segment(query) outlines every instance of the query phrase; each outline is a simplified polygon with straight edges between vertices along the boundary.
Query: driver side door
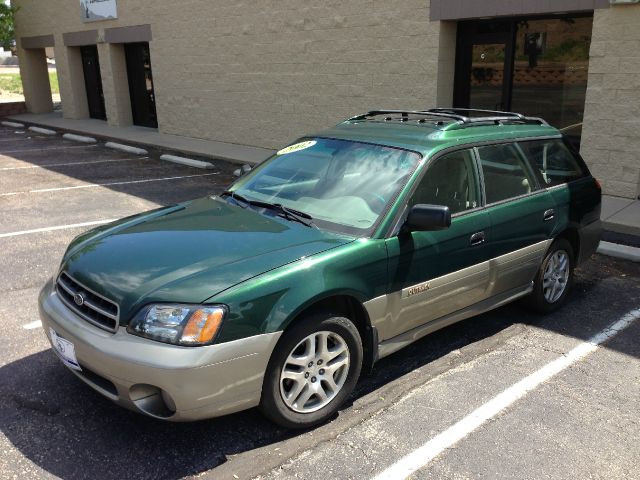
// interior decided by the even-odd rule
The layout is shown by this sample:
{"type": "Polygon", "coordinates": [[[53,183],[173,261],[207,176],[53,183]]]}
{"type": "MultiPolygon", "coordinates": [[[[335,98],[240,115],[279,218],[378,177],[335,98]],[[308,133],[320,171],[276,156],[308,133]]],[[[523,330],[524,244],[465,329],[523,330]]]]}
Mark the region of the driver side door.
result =
{"type": "Polygon", "coordinates": [[[386,340],[478,302],[486,298],[489,282],[490,224],[487,212],[482,207],[482,198],[477,165],[473,151],[469,149],[446,154],[431,162],[407,205],[409,209],[416,204],[447,205],[452,213],[452,224],[447,230],[404,232],[386,240],[388,258],[389,292],[387,296],[385,321],[377,325],[380,341],[386,340]]]}

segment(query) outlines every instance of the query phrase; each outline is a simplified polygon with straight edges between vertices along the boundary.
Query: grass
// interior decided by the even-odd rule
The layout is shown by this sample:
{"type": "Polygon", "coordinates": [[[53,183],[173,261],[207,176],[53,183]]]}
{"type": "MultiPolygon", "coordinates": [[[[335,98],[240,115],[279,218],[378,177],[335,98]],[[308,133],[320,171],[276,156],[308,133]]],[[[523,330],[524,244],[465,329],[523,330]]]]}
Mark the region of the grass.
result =
{"type": "MultiPolygon", "coordinates": [[[[0,74],[0,90],[13,94],[22,95],[23,93],[23,88],[20,75],[21,74],[16,73],[12,74],[0,74]]],[[[59,94],[59,86],[57,72],[49,72],[49,78],[52,94],[59,94]]]]}

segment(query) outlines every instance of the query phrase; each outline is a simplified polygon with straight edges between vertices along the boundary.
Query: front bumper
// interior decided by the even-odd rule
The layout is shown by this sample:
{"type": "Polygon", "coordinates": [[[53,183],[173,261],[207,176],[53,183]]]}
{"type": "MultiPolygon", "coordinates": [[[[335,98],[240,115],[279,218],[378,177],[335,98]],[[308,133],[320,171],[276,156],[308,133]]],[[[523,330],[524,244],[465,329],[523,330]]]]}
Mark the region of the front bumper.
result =
{"type": "Polygon", "coordinates": [[[57,296],[51,279],[40,292],[39,307],[44,330],[51,344],[50,328],[59,336],[73,343],[77,359],[83,371],[71,370],[82,380],[97,391],[122,406],[158,418],[174,421],[189,421],[224,415],[256,406],[260,400],[263,378],[269,359],[281,332],[259,335],[221,344],[201,347],[182,347],[166,344],[130,335],[123,326],[114,334],[102,330],[83,320],[65,306],[57,296]]]}

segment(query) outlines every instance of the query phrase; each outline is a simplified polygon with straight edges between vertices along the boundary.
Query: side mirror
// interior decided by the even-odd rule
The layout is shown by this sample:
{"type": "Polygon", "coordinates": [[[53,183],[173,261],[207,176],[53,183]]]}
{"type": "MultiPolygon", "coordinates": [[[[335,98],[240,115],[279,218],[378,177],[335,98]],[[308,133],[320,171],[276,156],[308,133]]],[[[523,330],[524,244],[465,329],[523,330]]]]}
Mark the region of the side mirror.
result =
{"type": "Polygon", "coordinates": [[[252,168],[250,165],[246,164],[244,165],[242,165],[242,167],[238,169],[233,172],[233,175],[237,177],[240,177],[249,172],[253,169],[252,168]]]}
{"type": "Polygon", "coordinates": [[[411,208],[406,221],[403,227],[404,231],[430,231],[443,230],[449,228],[451,224],[451,216],[449,207],[445,206],[425,204],[416,204],[411,208]]]}

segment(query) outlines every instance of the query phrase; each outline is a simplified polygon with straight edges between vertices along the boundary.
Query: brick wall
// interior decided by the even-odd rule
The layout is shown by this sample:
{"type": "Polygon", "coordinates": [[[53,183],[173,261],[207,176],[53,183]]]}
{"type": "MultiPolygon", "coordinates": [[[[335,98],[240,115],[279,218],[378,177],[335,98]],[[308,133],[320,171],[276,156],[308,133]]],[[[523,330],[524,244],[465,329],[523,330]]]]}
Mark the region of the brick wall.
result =
{"type": "Polygon", "coordinates": [[[605,194],[635,199],[640,193],[640,5],[616,6],[595,12],[590,58],[588,83],[581,150],[594,175],[602,181],[605,194]]]}
{"type": "MultiPolygon", "coordinates": [[[[140,0],[133,2],[118,2],[119,20],[85,24],[80,21],[78,0],[13,0],[20,9],[17,16],[17,37],[54,33],[57,46],[63,41],[61,33],[151,23],[153,39],[150,45],[160,131],[167,133],[266,147],[279,146],[305,133],[330,126],[351,115],[373,108],[412,108],[433,106],[451,97],[454,49],[450,44],[456,29],[440,32],[440,22],[429,22],[428,0],[326,0],[319,2],[304,0],[272,0],[233,2],[221,0],[140,0]],[[438,48],[441,41],[449,43],[442,51],[438,48]]],[[[61,93],[66,115],[76,110],[70,97],[76,93],[66,72],[60,71],[61,93]]],[[[64,71],[65,55],[59,55],[57,47],[60,69],[64,71]]]]}
{"type": "Polygon", "coordinates": [[[21,114],[26,112],[26,107],[25,102],[0,102],[0,118],[11,115],[21,114]]]}

